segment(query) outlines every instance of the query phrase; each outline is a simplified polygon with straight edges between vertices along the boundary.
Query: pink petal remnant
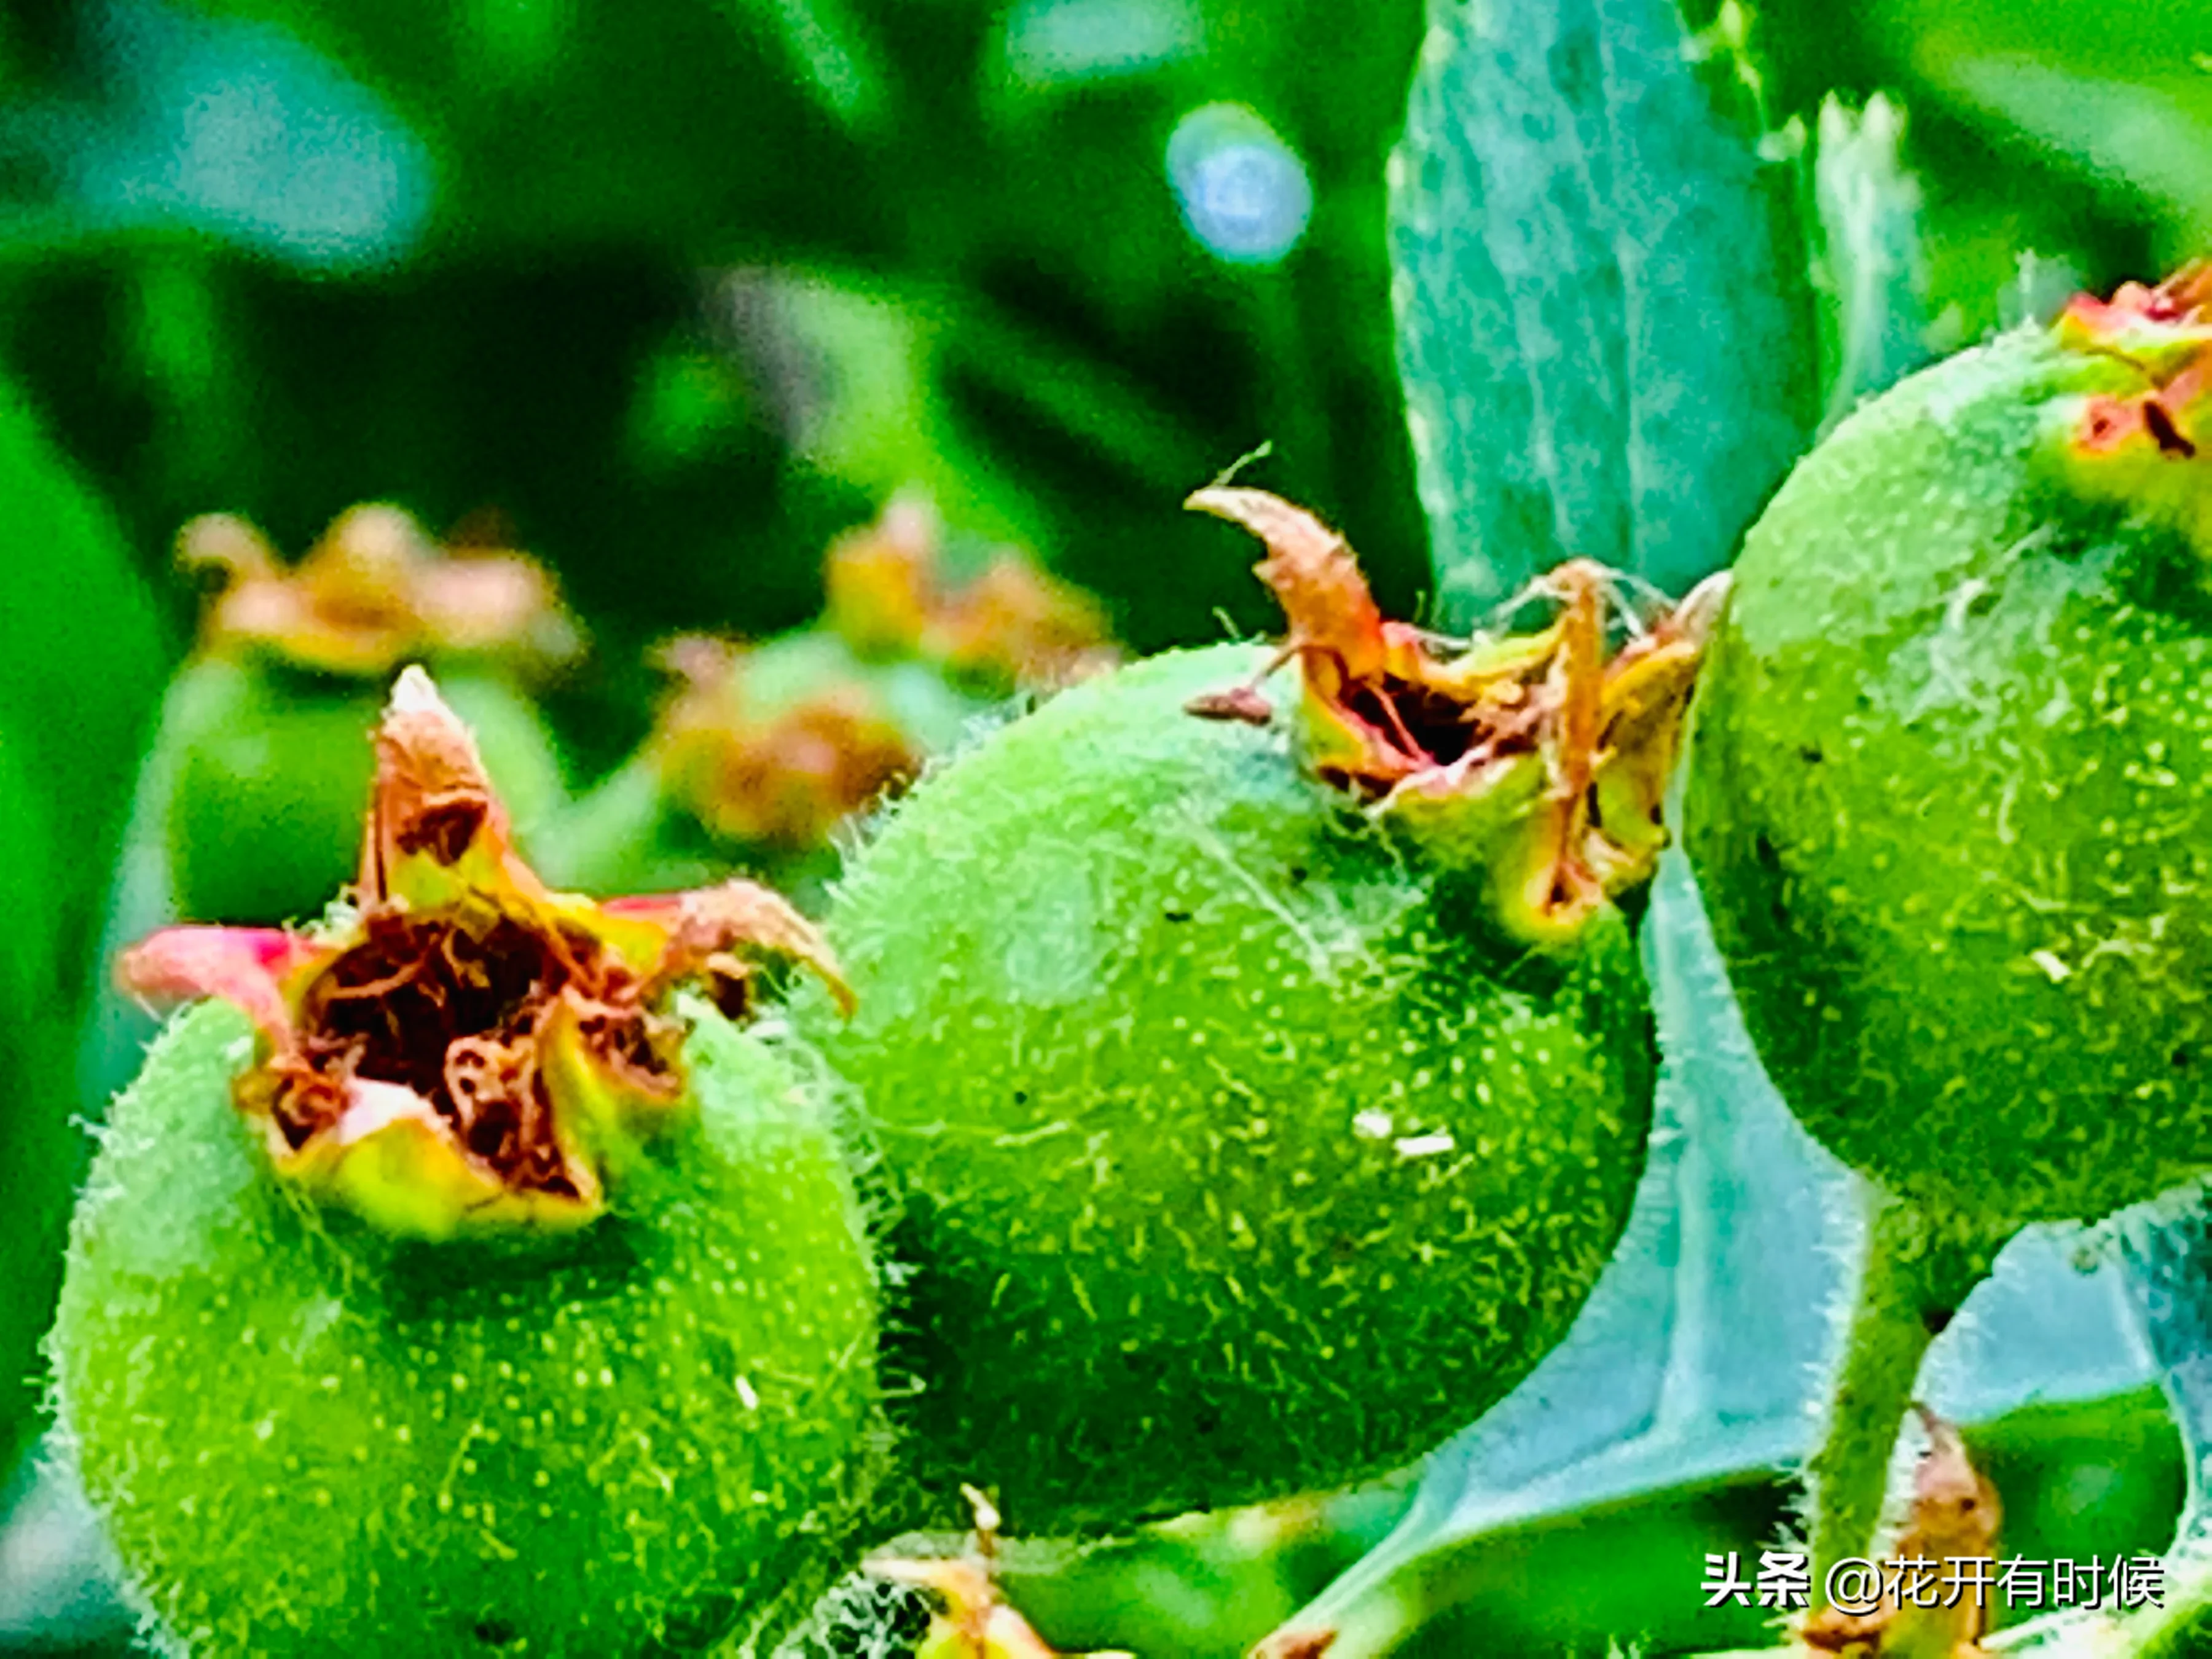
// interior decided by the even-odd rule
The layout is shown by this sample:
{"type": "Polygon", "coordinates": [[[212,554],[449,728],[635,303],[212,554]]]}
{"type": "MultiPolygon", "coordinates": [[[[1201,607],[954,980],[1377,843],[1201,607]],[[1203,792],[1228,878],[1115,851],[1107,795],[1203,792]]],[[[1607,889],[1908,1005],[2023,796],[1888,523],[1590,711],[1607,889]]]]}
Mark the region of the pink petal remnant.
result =
{"type": "Polygon", "coordinates": [[[284,997],[283,982],[298,969],[331,953],[305,935],[275,928],[179,927],[161,930],[123,953],[116,964],[118,981],[125,989],[165,1005],[212,996],[234,1003],[275,1045],[289,1045],[292,1018],[284,997]]]}
{"type": "Polygon", "coordinates": [[[820,935],[775,894],[748,883],[600,903],[548,890],[511,846],[508,822],[469,734],[418,666],[400,675],[376,736],[377,769],[350,916],[313,936],[252,928],[178,927],[158,933],[124,957],[125,982],[152,996],[218,995],[246,1011],[260,1033],[258,1060],[234,1085],[239,1106],[262,1123],[276,1170],[391,1231],[434,1238],[482,1226],[568,1227],[592,1219],[606,1205],[602,1157],[610,1136],[649,1135],[686,1101],[679,1023],[659,1009],[666,991],[690,979],[743,991],[762,956],[792,957],[816,970],[848,1010],[851,998],[820,935]]]}
{"type": "Polygon", "coordinates": [[[2108,301],[2081,294],[2070,301],[2057,324],[2058,339],[2077,349],[2125,362],[2141,374],[2147,383],[2139,392],[2090,397],[2075,433],[2075,447],[2086,457],[2106,457],[2135,450],[2170,461],[2195,459],[2204,440],[2200,417],[2208,391],[2212,391],[2212,264],[2189,264],[2155,289],[2129,282],[2108,301]]]}
{"type": "MultiPolygon", "coordinates": [[[[1290,628],[1275,666],[1296,658],[1304,684],[1303,732],[1309,762],[1324,780],[1387,812],[1415,812],[1443,832],[1472,823],[1499,811],[1504,778],[1533,763],[1544,781],[1535,805],[1511,822],[1522,836],[1516,848],[1487,842],[1480,856],[1530,866],[1501,883],[1515,921],[1539,937],[1571,930],[1611,893],[1648,878],[1664,837],[1659,808],[1702,647],[1726,590],[1725,577],[1714,578],[1679,606],[1630,607],[1617,574],[1585,559],[1564,562],[1530,591],[1559,607],[1552,623],[1534,633],[1453,642],[1382,616],[1346,541],[1310,514],[1262,490],[1213,487],[1194,494],[1187,505],[1245,526],[1267,544],[1257,572],[1278,596],[1290,628]]],[[[1265,719],[1268,706],[1254,684],[1194,698],[1188,712],[1213,719],[1265,719]]]]}

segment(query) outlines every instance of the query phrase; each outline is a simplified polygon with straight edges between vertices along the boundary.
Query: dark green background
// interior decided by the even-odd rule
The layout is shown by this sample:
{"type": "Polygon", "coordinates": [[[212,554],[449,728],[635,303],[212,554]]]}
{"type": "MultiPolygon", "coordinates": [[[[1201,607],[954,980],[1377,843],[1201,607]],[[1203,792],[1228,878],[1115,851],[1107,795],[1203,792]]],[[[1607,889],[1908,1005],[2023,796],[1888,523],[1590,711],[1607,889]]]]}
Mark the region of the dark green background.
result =
{"type": "MultiPolygon", "coordinates": [[[[644,732],[655,684],[641,648],[677,629],[769,634],[813,614],[822,544],[910,479],[928,483],[962,530],[1016,539],[1103,597],[1128,641],[1146,649],[1273,623],[1243,538],[1179,512],[1180,497],[1263,441],[1274,451],[1250,476],[1344,527],[1394,610],[1413,612],[1429,584],[1392,342],[1382,183],[1425,20],[1413,0],[201,0],[34,1],[0,9],[0,1196],[15,1217],[65,1201],[79,1100],[70,1079],[101,901],[162,683],[187,646],[198,598],[169,563],[177,526],[201,511],[243,512],[295,551],[349,503],[391,498],[439,528],[491,514],[556,570],[596,644],[550,708],[585,782],[644,732]],[[1227,258],[1186,226],[1170,175],[1170,137],[1193,111],[1237,105],[1310,184],[1311,222],[1279,259],[1227,258]]],[[[1828,91],[1900,97],[1926,198],[1929,299],[1937,344],[1960,343],[2072,286],[2154,274],[2203,246],[2212,223],[2212,4],[2114,9],[2079,0],[1886,0],[1846,8],[1785,0],[1752,20],[1776,123],[1808,116],[1828,91]]],[[[1745,1517],[1754,1542],[1772,1495],[1681,1498],[1745,1517]]],[[[2143,1482],[2147,1537],[2172,1495],[2163,1452],[2143,1482]]],[[[0,1279],[37,1303],[48,1267],[0,1257],[0,1279]]],[[[1594,1626],[1534,1620],[1529,1642],[1589,1642],[1594,1626]]]]}

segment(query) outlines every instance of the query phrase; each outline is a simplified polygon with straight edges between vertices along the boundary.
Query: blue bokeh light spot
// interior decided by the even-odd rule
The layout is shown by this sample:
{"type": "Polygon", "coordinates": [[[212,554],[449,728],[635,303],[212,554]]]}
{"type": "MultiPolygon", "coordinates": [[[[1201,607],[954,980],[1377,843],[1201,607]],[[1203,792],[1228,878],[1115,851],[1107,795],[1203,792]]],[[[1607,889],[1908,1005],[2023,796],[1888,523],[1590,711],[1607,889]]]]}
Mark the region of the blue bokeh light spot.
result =
{"type": "Polygon", "coordinates": [[[1166,147],[1167,171],[1186,225],[1196,239],[1217,257],[1232,263],[1265,264],[1279,260],[1297,245],[1310,221],[1315,202],[1311,180],[1299,156],[1250,107],[1217,102],[1193,110],[1179,122],[1166,147]]]}

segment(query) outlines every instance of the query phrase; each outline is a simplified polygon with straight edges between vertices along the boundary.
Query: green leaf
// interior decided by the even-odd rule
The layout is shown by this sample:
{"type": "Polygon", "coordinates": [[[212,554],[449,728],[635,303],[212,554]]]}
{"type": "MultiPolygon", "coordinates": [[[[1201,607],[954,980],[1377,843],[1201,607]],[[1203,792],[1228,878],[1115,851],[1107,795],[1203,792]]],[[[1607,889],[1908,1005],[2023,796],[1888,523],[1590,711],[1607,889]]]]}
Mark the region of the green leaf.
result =
{"type": "MultiPolygon", "coordinates": [[[[978,295],[834,271],[787,269],[735,270],[723,280],[718,304],[744,387],[777,425],[799,462],[878,501],[902,487],[921,486],[957,530],[1036,548],[1051,544],[1050,525],[1031,485],[966,417],[963,396],[981,390],[1018,413],[1028,429],[1058,435],[1169,501],[1184,492],[1206,444],[1140,386],[1089,353],[1041,334],[978,295]]],[[[672,452],[665,392],[657,407],[641,407],[633,441],[641,453],[672,452]]],[[[734,391],[701,412],[731,423],[750,413],[734,391]]],[[[687,389],[678,394],[696,407],[708,401],[687,389]]]]}
{"type": "Polygon", "coordinates": [[[2106,1610],[2070,1611],[2038,1622],[2020,1650],[2038,1659],[2081,1659],[2090,1654],[2127,1654],[2137,1659],[2179,1659],[2204,1652],[2212,1638],[2212,1510],[2208,1510],[2207,1479],[2212,1473],[2212,1218],[2201,1184],[2130,1213],[2120,1224],[2119,1237],[2129,1305],[2160,1375],[2187,1474],[2185,1501],[2166,1556],[2163,1603],[2125,1616],[2106,1610]]]}
{"type": "Polygon", "coordinates": [[[798,81],[825,111],[854,133],[867,133],[879,124],[886,100],[886,69],[860,18],[845,0],[746,0],[741,9],[757,15],[778,40],[798,81]]]}
{"type": "MultiPolygon", "coordinates": [[[[1953,163],[1962,171],[1984,168],[1990,138],[2004,147],[2009,194],[2051,196],[2079,235],[2085,206],[2136,217],[2147,209],[2158,218],[2154,263],[2177,262],[2198,255],[2212,224],[2212,76],[2205,70],[2206,16],[2199,4],[2138,8],[2122,15],[2093,0],[2051,0],[2029,7],[1989,0],[1879,0],[1858,11],[1855,21],[1893,78],[1911,77],[1972,121],[1978,143],[1953,163]],[[2022,182],[2016,170],[2021,165],[2051,167],[2043,180],[2022,182]]],[[[2132,264],[2141,259],[2091,230],[2094,258],[2132,264]]]]}
{"type": "Polygon", "coordinates": [[[2192,1471],[2189,1505],[2181,1531],[2184,1540],[2212,1543],[2212,1515],[2208,1515],[2205,1481],[2212,1474],[2212,1217],[2199,1206],[2161,1220],[2148,1220],[2123,1235],[2123,1248],[2130,1303],[2165,1382],[2192,1471]]]}
{"type": "MultiPolygon", "coordinates": [[[[1594,1656],[1640,1637],[1645,1653],[1678,1654],[1727,1642],[1775,1659],[1808,1659],[1803,1646],[1762,1647],[1778,1636],[1775,1610],[1730,1604],[1708,1609],[1698,1591],[1705,1552],[1738,1551],[1747,1577],[1756,1573],[1757,1551],[1778,1547],[1785,1497],[1778,1477],[1740,1476],[1639,1493],[1632,1501],[1534,1521],[1491,1541],[1459,1581],[1437,1583],[1449,1595],[1405,1650],[1408,1655],[1594,1656]]],[[[2021,1407],[1965,1431],[1972,1458],[2003,1495],[2005,1555],[2046,1561],[2132,1555],[2157,1547],[2178,1504],[2181,1472],[2178,1443],[2157,1390],[2142,1389],[2091,1401],[2021,1407]]],[[[2007,1630],[2031,1615],[1996,1596],[1992,1623],[2007,1630]]]]}
{"type": "Polygon", "coordinates": [[[427,228],[434,179],[432,155],[380,92],[280,27],[131,0],[121,0],[103,12],[98,100],[87,107],[59,100],[24,107],[25,131],[63,186],[55,200],[34,192],[27,206],[58,208],[83,233],[192,233],[309,270],[330,272],[370,270],[411,251],[427,228]]]}
{"type": "Polygon", "coordinates": [[[1671,0],[1431,0],[1431,26],[1390,174],[1400,356],[1440,598],[1448,619],[1465,624],[1562,557],[1590,556],[1678,591],[1729,560],[1739,536],[1812,435],[1816,394],[1815,337],[1791,167],[1763,158],[1755,100],[1732,52],[1689,37],[1671,0]]]}
{"type": "MultiPolygon", "coordinates": [[[[47,800],[27,762],[28,746],[19,732],[0,722],[0,1006],[17,1010],[47,1000],[61,981],[56,917],[48,898],[60,873],[58,851],[47,800]]],[[[0,1023],[11,1030],[24,1023],[19,1014],[0,1023]]]]}
{"type": "Polygon", "coordinates": [[[70,1026],[60,1003],[57,918],[49,901],[64,868],[44,793],[27,763],[27,750],[17,731],[0,721],[0,1160],[9,1195],[9,1225],[0,1235],[0,1482],[28,1437],[40,1389],[37,1345],[50,1319],[59,1263],[59,1237],[78,1170],[68,1078],[70,1026]]]}
{"type": "Polygon", "coordinates": [[[169,654],[153,605],[114,519],[52,445],[27,401],[13,386],[0,381],[0,563],[6,568],[6,601],[0,605],[0,720],[19,747],[21,768],[46,798],[61,858],[51,896],[62,951],[53,995],[57,1006],[73,1003],[86,966],[80,959],[115,844],[141,740],[159,696],[169,654]]]}
{"type": "Polygon", "coordinates": [[[1876,394],[1928,361],[1925,263],[1921,241],[1919,185],[1899,154],[1905,119],[1899,107],[1877,94],[1856,113],[1831,97],[1820,112],[1814,175],[1821,246],[1814,270],[1822,301],[1823,383],[1826,389],[1824,433],[1866,398],[1876,394]]]}
{"type": "Polygon", "coordinates": [[[1206,49],[1206,18],[1193,0],[1023,0],[1008,11],[997,33],[995,58],[981,86],[982,97],[999,119],[1013,120],[1039,113],[1054,97],[1071,96],[1192,64],[1206,49]]]}
{"type": "Polygon", "coordinates": [[[37,1654],[50,1659],[104,1659],[132,1652],[135,1617],[117,1583],[112,1547],[102,1536],[100,1523],[59,1447],[50,1444],[22,1462],[11,1486],[0,1472],[0,1652],[37,1654]]]}

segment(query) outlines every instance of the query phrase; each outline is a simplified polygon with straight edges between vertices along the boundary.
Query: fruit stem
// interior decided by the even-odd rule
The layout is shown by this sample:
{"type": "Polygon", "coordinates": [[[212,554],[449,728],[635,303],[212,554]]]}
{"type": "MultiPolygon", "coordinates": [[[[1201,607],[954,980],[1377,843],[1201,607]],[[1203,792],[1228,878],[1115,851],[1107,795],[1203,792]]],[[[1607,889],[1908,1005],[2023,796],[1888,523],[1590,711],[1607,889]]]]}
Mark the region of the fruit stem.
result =
{"type": "Polygon", "coordinates": [[[1990,1267],[2014,1227],[1992,1228],[1983,1218],[1935,1215],[1916,1204],[1869,1187],[1870,1210],[1862,1264],[1843,1352],[1831,1388],[1827,1423],[1807,1470],[1814,1606],[1825,1606],[1828,1571],[1840,1560],[1869,1556],[1881,1517],[1893,1452],[1926,1351],[1990,1267]]]}

